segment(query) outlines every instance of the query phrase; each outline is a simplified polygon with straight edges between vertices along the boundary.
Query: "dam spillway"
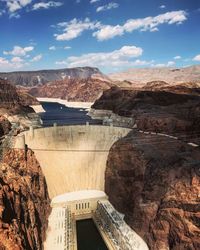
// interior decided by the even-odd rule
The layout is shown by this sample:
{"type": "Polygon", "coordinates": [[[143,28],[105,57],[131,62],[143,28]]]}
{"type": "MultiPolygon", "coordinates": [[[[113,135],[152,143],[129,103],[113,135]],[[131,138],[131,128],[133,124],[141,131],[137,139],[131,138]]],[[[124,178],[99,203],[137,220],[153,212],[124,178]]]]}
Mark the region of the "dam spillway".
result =
{"type": "Polygon", "coordinates": [[[52,198],[61,194],[71,192],[82,190],[100,190],[104,192],[106,163],[109,151],[114,142],[127,135],[130,129],[118,127],[93,125],[78,125],[74,126],[57,126],[45,128],[34,129],[32,128],[28,131],[24,132],[18,136],[15,145],[16,148],[20,148],[24,137],[25,137],[25,142],[29,148],[33,150],[41,166],[46,179],[50,198],[52,198]]]}

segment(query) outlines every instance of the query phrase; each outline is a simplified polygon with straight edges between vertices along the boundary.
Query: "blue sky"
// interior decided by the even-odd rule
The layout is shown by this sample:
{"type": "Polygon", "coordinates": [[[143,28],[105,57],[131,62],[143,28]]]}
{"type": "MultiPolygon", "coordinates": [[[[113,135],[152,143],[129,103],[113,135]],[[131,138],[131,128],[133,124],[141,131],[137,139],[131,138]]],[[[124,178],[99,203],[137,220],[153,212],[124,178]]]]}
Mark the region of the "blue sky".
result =
{"type": "Polygon", "coordinates": [[[58,0],[54,1],[28,0],[0,0],[0,71],[32,70],[43,69],[50,69],[83,66],[93,66],[98,67],[105,73],[124,70],[129,68],[138,67],[184,67],[200,63],[200,0],[115,0],[111,1],[105,0],[58,0]]]}

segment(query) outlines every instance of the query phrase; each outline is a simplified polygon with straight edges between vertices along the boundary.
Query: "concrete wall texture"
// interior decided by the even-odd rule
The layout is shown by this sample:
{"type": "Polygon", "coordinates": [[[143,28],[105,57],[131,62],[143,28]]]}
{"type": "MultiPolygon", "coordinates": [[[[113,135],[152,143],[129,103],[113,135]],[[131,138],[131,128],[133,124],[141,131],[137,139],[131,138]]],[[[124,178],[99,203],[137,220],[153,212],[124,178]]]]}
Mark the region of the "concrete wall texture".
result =
{"type": "MultiPolygon", "coordinates": [[[[54,127],[35,129],[30,128],[30,131],[24,132],[25,138],[25,142],[34,152],[43,170],[47,183],[49,194],[51,198],[64,193],[82,190],[99,190],[104,191],[105,175],[106,163],[109,151],[114,142],[128,134],[130,129],[109,126],[85,125],[80,125],[76,126],[68,126],[54,127]]],[[[16,141],[15,147],[23,148],[21,134],[16,141]]]]}

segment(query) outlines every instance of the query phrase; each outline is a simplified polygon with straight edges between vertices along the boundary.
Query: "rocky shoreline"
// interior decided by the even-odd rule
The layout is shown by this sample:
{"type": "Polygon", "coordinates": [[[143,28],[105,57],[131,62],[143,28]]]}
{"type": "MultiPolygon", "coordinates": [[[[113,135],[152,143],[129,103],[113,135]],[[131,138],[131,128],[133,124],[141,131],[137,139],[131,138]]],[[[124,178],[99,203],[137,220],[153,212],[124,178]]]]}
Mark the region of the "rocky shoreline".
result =
{"type": "Polygon", "coordinates": [[[55,102],[66,106],[67,107],[76,108],[80,108],[89,109],[93,104],[93,102],[83,102],[79,101],[81,102],[76,101],[76,102],[64,100],[59,98],[39,98],[38,96],[37,100],[40,102],[53,102],[53,103],[55,102]]]}

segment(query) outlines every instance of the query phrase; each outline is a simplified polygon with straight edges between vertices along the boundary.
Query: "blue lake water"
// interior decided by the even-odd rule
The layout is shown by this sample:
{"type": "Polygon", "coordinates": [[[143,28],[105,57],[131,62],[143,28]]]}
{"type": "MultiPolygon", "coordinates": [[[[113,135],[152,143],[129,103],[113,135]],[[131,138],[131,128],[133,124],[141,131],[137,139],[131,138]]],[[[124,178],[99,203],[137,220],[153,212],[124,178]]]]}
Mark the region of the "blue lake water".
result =
{"type": "Polygon", "coordinates": [[[97,120],[93,120],[87,115],[88,111],[84,109],[74,108],[70,108],[58,103],[46,102],[41,102],[41,104],[45,112],[39,114],[44,126],[51,126],[55,123],[57,123],[57,125],[79,125],[86,124],[87,121],[91,124],[102,124],[102,121],[97,120]]]}

